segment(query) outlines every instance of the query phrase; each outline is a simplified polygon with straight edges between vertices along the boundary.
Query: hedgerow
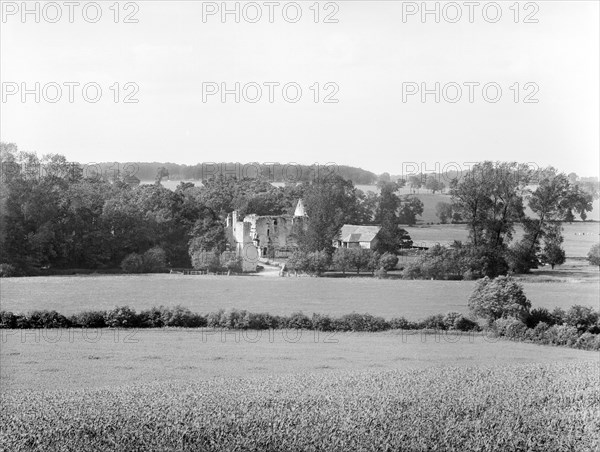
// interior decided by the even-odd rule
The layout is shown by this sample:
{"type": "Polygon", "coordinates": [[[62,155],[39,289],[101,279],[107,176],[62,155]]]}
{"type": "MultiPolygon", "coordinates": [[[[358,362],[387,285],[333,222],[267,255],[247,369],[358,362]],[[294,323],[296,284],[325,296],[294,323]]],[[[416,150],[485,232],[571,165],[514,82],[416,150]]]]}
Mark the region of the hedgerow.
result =
{"type": "MultiPolygon", "coordinates": [[[[429,316],[422,320],[414,321],[400,317],[389,320],[369,314],[352,313],[336,317],[315,313],[310,317],[298,311],[287,316],[280,316],[234,309],[226,311],[222,309],[205,315],[192,312],[188,309],[178,305],[174,307],[155,307],[138,313],[128,306],[117,307],[108,311],[87,311],[68,317],[52,310],[38,310],[25,314],[16,314],[6,311],[0,311],[0,328],[10,329],[61,328],[160,328],[166,327],[197,328],[204,327],[242,330],[291,329],[349,332],[376,332],[396,329],[409,330],[458,331],[463,332],[482,331],[480,324],[460,313],[454,312],[429,316]]],[[[514,340],[530,341],[543,344],[564,346],[592,350],[600,350],[600,334],[599,313],[588,307],[574,306],[567,311],[556,309],[551,313],[545,309],[533,310],[525,321],[512,317],[503,317],[491,322],[485,332],[514,340]]]]}

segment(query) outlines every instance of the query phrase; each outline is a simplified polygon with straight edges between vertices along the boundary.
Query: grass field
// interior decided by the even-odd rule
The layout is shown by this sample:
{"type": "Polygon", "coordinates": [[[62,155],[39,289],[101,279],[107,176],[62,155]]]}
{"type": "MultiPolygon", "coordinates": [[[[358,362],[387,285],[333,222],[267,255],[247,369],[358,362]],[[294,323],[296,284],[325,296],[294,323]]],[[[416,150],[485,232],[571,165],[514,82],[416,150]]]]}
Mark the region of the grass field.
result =
{"type": "MultiPolygon", "coordinates": [[[[6,278],[0,283],[1,309],[19,313],[37,309],[56,310],[64,314],[72,314],[91,309],[110,309],[117,305],[128,305],[138,311],[160,305],[173,306],[180,304],[195,312],[204,313],[224,309],[235,308],[274,314],[289,314],[298,310],[310,315],[314,312],[341,315],[353,312],[368,313],[389,318],[402,316],[415,321],[429,315],[453,311],[467,313],[467,300],[474,287],[474,281],[426,281],[380,280],[369,278],[264,278],[257,276],[192,276],[156,274],[152,275],[109,275],[6,278]]],[[[546,307],[551,309],[557,306],[568,309],[573,303],[598,307],[598,276],[586,282],[561,283],[524,281],[525,293],[532,301],[534,307],[546,307]]]]}
{"type": "Polygon", "coordinates": [[[57,389],[81,389],[129,384],[175,381],[191,382],[214,378],[243,378],[255,376],[319,373],[334,371],[401,370],[446,367],[501,366],[512,364],[545,364],[563,362],[597,360],[597,353],[567,348],[543,346],[500,339],[479,333],[422,334],[414,331],[393,331],[378,333],[328,333],[303,330],[235,331],[206,329],[76,330],[0,330],[2,341],[0,376],[3,390],[26,389],[52,390],[57,389]]]}
{"type": "MultiPolygon", "coordinates": [[[[568,223],[563,224],[564,247],[567,257],[586,257],[591,247],[600,241],[600,224],[591,222],[578,222],[570,224],[568,223]]],[[[466,242],[468,238],[468,231],[465,225],[459,225],[448,224],[444,225],[425,225],[413,227],[403,226],[407,231],[416,245],[431,246],[436,243],[445,244],[451,243],[455,240],[466,242]]],[[[523,235],[523,231],[521,227],[517,225],[514,240],[520,239],[523,235]]]]}
{"type": "Polygon", "coordinates": [[[38,343],[32,335],[21,337],[22,331],[3,331],[0,442],[6,450],[330,450],[481,450],[559,450],[592,451],[599,439],[597,353],[503,341],[495,342],[478,335],[468,337],[404,336],[399,332],[339,335],[315,339],[312,332],[303,332],[297,342],[291,342],[297,333],[290,332],[287,341],[280,336],[257,338],[253,331],[236,343],[235,336],[177,330],[143,330],[126,339],[124,331],[101,330],[97,341],[48,330],[38,343]]]}

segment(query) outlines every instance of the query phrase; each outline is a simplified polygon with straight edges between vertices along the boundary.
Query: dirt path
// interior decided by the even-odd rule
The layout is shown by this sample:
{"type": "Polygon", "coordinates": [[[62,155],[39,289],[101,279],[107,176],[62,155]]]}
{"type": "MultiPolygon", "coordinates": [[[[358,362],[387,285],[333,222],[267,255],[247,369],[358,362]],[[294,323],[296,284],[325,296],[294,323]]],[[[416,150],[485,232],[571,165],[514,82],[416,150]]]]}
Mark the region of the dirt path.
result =
{"type": "Polygon", "coordinates": [[[265,268],[263,270],[257,273],[257,276],[266,277],[279,277],[281,268],[278,266],[272,265],[268,265],[264,263],[259,264],[265,268]]]}

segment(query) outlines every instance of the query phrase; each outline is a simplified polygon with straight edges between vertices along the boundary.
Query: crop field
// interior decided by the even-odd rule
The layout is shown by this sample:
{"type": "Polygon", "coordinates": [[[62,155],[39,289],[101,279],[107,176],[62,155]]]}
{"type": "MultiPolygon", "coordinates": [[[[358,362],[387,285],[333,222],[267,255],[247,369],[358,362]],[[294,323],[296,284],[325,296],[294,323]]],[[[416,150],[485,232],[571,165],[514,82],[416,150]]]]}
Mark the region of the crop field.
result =
{"type": "MultiPolygon", "coordinates": [[[[144,450],[152,451],[185,450],[352,450],[544,451],[555,450],[594,451],[600,439],[600,395],[597,377],[599,367],[591,353],[587,359],[547,363],[531,356],[527,364],[506,364],[501,360],[494,366],[477,365],[442,366],[432,363],[424,368],[400,365],[394,369],[356,370],[336,370],[337,360],[328,371],[275,372],[268,375],[242,376],[227,369],[224,377],[202,378],[200,372],[188,379],[154,379],[155,367],[149,367],[135,384],[106,386],[68,387],[75,379],[64,379],[56,372],[46,374],[44,384],[7,391],[3,384],[0,442],[6,450],[52,451],[57,450],[144,450]]],[[[104,383],[110,371],[90,370],[88,377],[104,383]]],[[[218,367],[221,360],[199,361],[186,363],[203,367],[218,367]]],[[[372,334],[369,349],[377,354],[383,354],[372,334]]],[[[72,365],[97,360],[81,355],[72,365]]],[[[503,343],[494,345],[505,354],[512,349],[503,343]]],[[[240,369],[234,356],[230,356],[235,370],[240,369]]],[[[159,349],[154,354],[173,359],[159,349]]],[[[289,359],[303,359],[302,355],[290,354],[289,359]]],[[[413,357],[423,356],[417,346],[413,357]]],[[[544,356],[549,348],[536,348],[544,356]]],[[[256,365],[264,365],[255,352],[256,365]]],[[[346,350],[342,357],[357,353],[346,350]]]]}
{"type": "Polygon", "coordinates": [[[316,335],[309,331],[237,332],[210,330],[105,330],[84,332],[80,330],[2,331],[0,441],[4,450],[370,450],[510,450],[558,450],[593,451],[600,438],[600,398],[597,353],[494,339],[481,334],[440,336],[395,332],[359,334],[316,335]]]}

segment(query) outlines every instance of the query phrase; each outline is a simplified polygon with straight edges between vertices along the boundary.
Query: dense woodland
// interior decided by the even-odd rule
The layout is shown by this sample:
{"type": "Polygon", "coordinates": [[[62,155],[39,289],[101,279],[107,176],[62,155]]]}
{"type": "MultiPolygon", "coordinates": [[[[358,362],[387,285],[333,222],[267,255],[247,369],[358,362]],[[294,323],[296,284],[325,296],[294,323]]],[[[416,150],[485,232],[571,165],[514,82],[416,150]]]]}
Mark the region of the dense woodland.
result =
{"type": "MultiPolygon", "coordinates": [[[[411,244],[410,238],[399,225],[416,223],[424,205],[416,196],[398,195],[398,190],[406,181],[379,180],[380,193],[364,193],[356,188],[353,181],[371,182],[343,171],[317,171],[308,179],[278,187],[272,185],[273,174],[242,178],[220,173],[203,179],[201,188],[184,182],[174,190],[165,189],[159,181],[172,170],[162,167],[154,174],[155,184],[129,184],[127,172],[92,171],[57,154],[38,156],[34,153],[20,152],[16,145],[1,143],[0,148],[2,171],[0,209],[0,262],[3,274],[38,274],[49,269],[118,269],[127,257],[149,271],[162,267],[190,267],[195,254],[206,252],[224,253],[230,246],[225,229],[225,218],[229,212],[237,209],[242,217],[249,212],[264,215],[292,214],[298,199],[303,198],[309,218],[308,228],[298,231],[299,252],[290,263],[306,262],[307,253],[316,253],[318,273],[334,262],[345,266],[346,259],[359,259],[362,266],[369,258],[364,256],[334,256],[332,242],[343,224],[378,224],[382,226],[377,254],[381,256],[394,255],[411,244]]],[[[465,222],[470,232],[469,243],[430,251],[419,266],[407,269],[411,277],[461,278],[472,273],[492,276],[509,271],[527,271],[542,260],[557,265],[564,261],[560,221],[570,221],[591,211],[593,196],[564,175],[551,168],[545,170],[536,188],[531,188],[531,175],[523,164],[483,162],[474,167],[469,176],[453,180],[448,188],[453,200],[449,207],[450,219],[465,222]],[[527,232],[518,244],[511,241],[516,223],[521,223],[527,232]],[[427,270],[432,262],[446,262],[446,267],[427,270]],[[536,215],[531,219],[524,214],[526,203],[536,215]]]]}

